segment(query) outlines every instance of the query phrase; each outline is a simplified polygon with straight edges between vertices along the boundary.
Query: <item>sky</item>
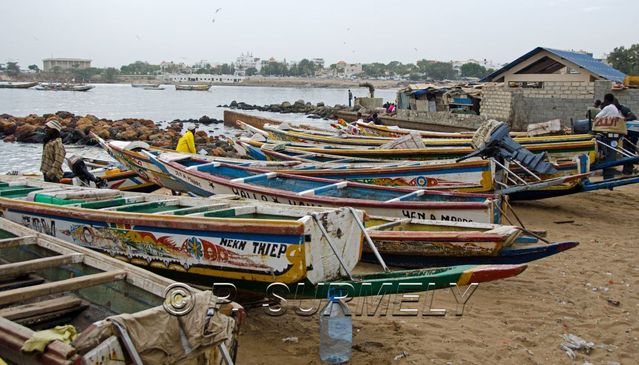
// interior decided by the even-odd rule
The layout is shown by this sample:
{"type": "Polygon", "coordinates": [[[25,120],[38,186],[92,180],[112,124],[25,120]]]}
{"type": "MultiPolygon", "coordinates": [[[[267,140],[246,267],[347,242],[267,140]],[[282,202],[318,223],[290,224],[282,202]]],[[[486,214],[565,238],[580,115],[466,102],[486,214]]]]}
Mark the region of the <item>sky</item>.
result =
{"type": "Polygon", "coordinates": [[[119,66],[139,60],[157,63],[164,61],[184,62],[190,64],[203,60],[216,63],[232,62],[243,52],[250,52],[256,57],[298,61],[304,58],[324,58],[327,65],[342,60],[352,63],[387,62],[395,60],[406,63],[424,59],[445,61],[474,59],[481,60],[488,59],[500,64],[509,62],[538,46],[588,51],[599,57],[617,47],[639,43],[639,28],[626,21],[639,12],[639,0],[476,0],[436,1],[431,0],[379,1],[336,1],[272,0],[268,1],[178,0],[21,0],[3,4],[0,25],[0,62],[17,61],[22,68],[32,63],[42,67],[42,58],[55,57],[89,58],[95,67],[119,66]]]}

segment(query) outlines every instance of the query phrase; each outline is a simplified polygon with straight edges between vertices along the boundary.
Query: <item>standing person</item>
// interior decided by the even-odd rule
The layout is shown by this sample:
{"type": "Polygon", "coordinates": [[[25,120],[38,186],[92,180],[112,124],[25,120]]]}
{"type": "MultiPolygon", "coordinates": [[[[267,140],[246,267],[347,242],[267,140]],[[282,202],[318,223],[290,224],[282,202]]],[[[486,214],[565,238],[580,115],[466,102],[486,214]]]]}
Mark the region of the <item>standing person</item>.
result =
{"type": "Polygon", "coordinates": [[[43,150],[40,170],[43,174],[45,181],[58,183],[63,176],[62,164],[63,164],[65,156],[65,150],[62,142],[60,133],[62,128],[61,124],[56,119],[50,119],[45,125],[45,134],[43,142],[43,150]]]}
{"type": "Polygon", "coordinates": [[[194,136],[196,129],[196,125],[192,125],[188,127],[187,131],[179,140],[176,149],[177,152],[182,152],[194,154],[196,153],[195,143],[194,140],[194,136]]]}
{"type": "Polygon", "coordinates": [[[348,91],[348,105],[350,109],[352,107],[352,103],[353,95],[350,89],[348,91]]]}

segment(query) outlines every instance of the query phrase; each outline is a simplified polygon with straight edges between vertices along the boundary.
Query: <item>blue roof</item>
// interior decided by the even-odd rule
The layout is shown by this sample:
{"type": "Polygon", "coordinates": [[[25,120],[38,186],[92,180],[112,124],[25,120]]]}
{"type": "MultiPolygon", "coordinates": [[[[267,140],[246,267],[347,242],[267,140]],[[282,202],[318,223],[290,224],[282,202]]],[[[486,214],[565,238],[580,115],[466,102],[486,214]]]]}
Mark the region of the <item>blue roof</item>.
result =
{"type": "Polygon", "coordinates": [[[538,47],[505,66],[501,69],[496,71],[482,79],[482,82],[491,81],[498,75],[512,68],[527,59],[542,51],[546,51],[558,57],[569,61],[583,68],[592,74],[601,78],[621,83],[626,75],[622,72],[593,58],[589,55],[570,51],[559,50],[543,47],[538,47]]]}

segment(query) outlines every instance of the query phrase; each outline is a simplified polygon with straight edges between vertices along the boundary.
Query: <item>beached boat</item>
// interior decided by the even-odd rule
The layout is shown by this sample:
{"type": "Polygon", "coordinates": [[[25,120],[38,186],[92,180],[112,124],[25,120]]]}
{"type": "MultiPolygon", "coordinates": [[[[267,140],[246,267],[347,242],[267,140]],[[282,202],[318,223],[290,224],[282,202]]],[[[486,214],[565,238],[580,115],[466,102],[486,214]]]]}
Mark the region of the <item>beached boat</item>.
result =
{"type": "Polygon", "coordinates": [[[36,88],[37,90],[46,91],[74,91],[83,92],[88,91],[94,88],[96,86],[88,85],[77,84],[61,83],[40,83],[36,88]]]}
{"type": "Polygon", "coordinates": [[[0,358],[14,364],[103,364],[105,358],[133,364],[132,359],[139,359],[139,364],[148,363],[178,364],[209,359],[207,363],[221,365],[234,358],[237,350],[239,324],[233,310],[243,310],[239,305],[218,299],[211,292],[190,288],[190,293],[205,305],[194,305],[190,312],[180,317],[170,314],[164,307],[168,287],[182,284],[88,249],[40,233],[23,226],[29,224],[25,222],[16,224],[0,217],[0,358]],[[61,335],[76,332],[78,336],[70,343],[52,339],[39,350],[26,350],[34,347],[34,331],[51,329],[58,325],[66,325],[58,329],[61,335]],[[189,350],[180,346],[173,346],[171,342],[181,337],[190,344],[189,350]],[[159,355],[157,348],[171,349],[167,355],[159,355]],[[209,313],[209,305],[219,306],[219,310],[209,313]],[[211,336],[200,336],[207,330],[211,336]],[[164,336],[149,335],[162,332],[164,336]]]}
{"type": "MultiPolygon", "coordinates": [[[[542,242],[534,235],[530,235],[519,227],[465,222],[448,222],[412,219],[391,219],[383,217],[371,217],[366,221],[367,232],[386,263],[391,266],[410,268],[422,268],[432,266],[441,266],[465,264],[520,264],[550,256],[577,246],[578,242],[573,241],[559,242],[542,242]]],[[[376,257],[368,246],[364,246],[362,260],[375,263],[376,257]]]]}
{"type": "Polygon", "coordinates": [[[32,87],[38,85],[38,82],[0,82],[0,88],[22,89],[27,89],[32,87]]]}
{"type": "MultiPolygon", "coordinates": [[[[409,161],[417,160],[458,159],[475,151],[470,147],[433,147],[413,149],[385,149],[366,147],[353,147],[334,145],[315,145],[291,142],[282,142],[272,141],[269,143],[278,145],[278,152],[300,154],[311,154],[315,153],[349,158],[354,157],[360,158],[390,160],[405,160],[409,161]]],[[[547,152],[549,160],[554,161],[565,159],[570,160],[578,155],[587,155],[591,161],[595,161],[596,155],[596,141],[592,140],[552,143],[544,143],[525,145],[526,149],[534,153],[547,152]]],[[[260,141],[242,137],[241,141],[258,149],[270,141],[260,141]]]]}
{"type": "Polygon", "coordinates": [[[196,85],[175,85],[175,89],[179,91],[208,91],[211,87],[213,85],[203,84],[200,84],[196,85]]]}
{"type": "Polygon", "coordinates": [[[218,194],[232,194],[249,199],[297,206],[350,207],[366,210],[369,214],[394,217],[424,218],[438,220],[465,221],[489,223],[500,223],[507,198],[497,195],[420,190],[381,186],[271,172],[257,171],[242,166],[213,162],[194,156],[167,154],[154,155],[146,152],[147,156],[162,170],[185,187],[191,193],[202,196],[210,196],[218,194]]]}
{"type": "MultiPolygon", "coordinates": [[[[397,140],[397,138],[391,137],[372,137],[353,135],[338,135],[334,133],[311,131],[288,126],[284,129],[279,128],[268,125],[264,125],[264,131],[247,125],[242,122],[238,121],[238,125],[245,130],[260,134],[273,141],[281,141],[329,145],[334,147],[341,146],[379,147],[397,140]]],[[[575,134],[573,135],[560,135],[532,137],[516,137],[512,139],[528,148],[533,145],[544,144],[579,142],[587,142],[592,140],[593,136],[589,134],[575,134]]],[[[426,148],[431,147],[472,147],[470,138],[463,139],[459,138],[445,139],[447,138],[430,138],[420,140],[426,148]]]]}
{"type": "Polygon", "coordinates": [[[470,265],[436,269],[354,274],[352,270],[359,259],[362,233],[360,229],[362,212],[351,209],[315,209],[269,204],[154,195],[140,195],[115,191],[72,187],[62,188],[57,184],[29,181],[8,176],[0,176],[0,212],[6,218],[63,240],[93,249],[171,277],[207,286],[216,280],[234,283],[241,290],[265,295],[269,284],[276,282],[299,287],[292,293],[299,297],[325,298],[330,286],[348,286],[354,290],[353,295],[374,295],[383,286],[390,285],[399,292],[446,288],[452,283],[464,285],[474,282],[495,280],[516,275],[525,270],[525,265],[489,266],[470,265]],[[405,289],[400,283],[409,281],[417,286],[405,289]]]}
{"type": "Polygon", "coordinates": [[[130,85],[134,88],[157,88],[161,85],[158,83],[138,83],[136,84],[132,84],[130,85]]]}
{"type": "Polygon", "coordinates": [[[165,88],[163,87],[144,87],[144,90],[157,91],[165,90],[165,88]]]}
{"type": "MultiPolygon", "coordinates": [[[[127,194],[119,191],[45,185],[41,182],[5,180],[10,177],[2,177],[3,181],[11,181],[0,186],[0,209],[5,217],[16,222],[33,222],[34,229],[41,224],[42,231],[63,239],[152,269],[164,274],[188,274],[193,280],[209,284],[212,279],[234,279],[250,283],[269,283],[278,281],[289,284],[306,280],[313,284],[323,281],[338,279],[341,275],[338,260],[328,260],[329,249],[315,219],[303,212],[281,206],[261,207],[254,213],[240,219],[210,218],[206,212],[227,208],[224,204],[193,198],[127,194]]],[[[327,210],[316,216],[327,225],[333,245],[350,271],[359,260],[359,245],[361,233],[353,220],[362,218],[345,211],[327,210]]]]}

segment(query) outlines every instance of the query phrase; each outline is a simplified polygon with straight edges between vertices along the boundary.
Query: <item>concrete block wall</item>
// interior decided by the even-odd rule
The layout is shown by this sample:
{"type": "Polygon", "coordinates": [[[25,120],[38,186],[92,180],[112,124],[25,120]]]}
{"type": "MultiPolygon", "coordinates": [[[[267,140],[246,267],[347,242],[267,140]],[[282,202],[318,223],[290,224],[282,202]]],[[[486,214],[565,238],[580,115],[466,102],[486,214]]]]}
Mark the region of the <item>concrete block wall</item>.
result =
{"type": "Polygon", "coordinates": [[[448,112],[436,112],[420,111],[405,109],[398,109],[396,118],[411,121],[417,121],[426,123],[474,129],[478,128],[486,119],[486,117],[473,114],[459,114],[448,112]]]}
{"type": "Polygon", "coordinates": [[[502,121],[509,121],[511,116],[511,105],[513,92],[502,87],[493,86],[489,87],[485,87],[482,91],[482,99],[480,105],[480,115],[488,119],[494,119],[502,121]]]}
{"type": "Polygon", "coordinates": [[[513,88],[495,87],[482,90],[483,97],[480,112],[487,117],[509,122],[513,130],[525,130],[528,124],[543,122],[554,119],[560,119],[563,127],[569,127],[571,119],[575,120],[585,118],[586,109],[593,103],[595,91],[595,82],[581,82],[559,81],[557,82],[544,82],[543,87],[538,89],[530,88],[513,88]]]}
{"type": "Polygon", "coordinates": [[[612,90],[612,82],[608,81],[596,81],[595,84],[595,94],[593,98],[603,100],[603,98],[606,93],[611,93],[619,100],[620,104],[626,106],[632,110],[636,115],[639,114],[639,89],[612,90]]]}

